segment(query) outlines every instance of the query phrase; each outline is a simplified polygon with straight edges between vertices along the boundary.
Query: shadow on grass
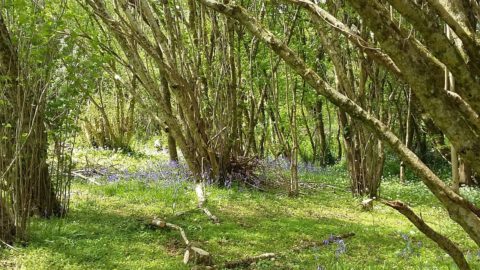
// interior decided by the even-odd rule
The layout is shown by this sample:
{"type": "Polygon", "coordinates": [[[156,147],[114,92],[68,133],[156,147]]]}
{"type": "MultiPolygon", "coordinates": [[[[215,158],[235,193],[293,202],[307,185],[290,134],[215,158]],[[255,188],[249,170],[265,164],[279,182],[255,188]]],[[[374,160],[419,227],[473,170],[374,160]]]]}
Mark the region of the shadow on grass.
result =
{"type": "Polygon", "coordinates": [[[26,262],[27,269],[40,269],[44,268],[55,269],[188,269],[179,262],[181,262],[181,257],[171,255],[173,251],[166,248],[170,241],[176,237],[176,233],[168,231],[156,231],[149,228],[144,220],[134,216],[128,216],[85,208],[74,209],[66,219],[36,220],[31,228],[32,236],[26,252],[42,251],[45,260],[40,265],[30,261],[26,262]],[[55,268],[59,262],[62,267],[55,268]],[[28,267],[32,262],[34,267],[28,267]]]}
{"type": "MultiPolygon", "coordinates": [[[[199,211],[193,211],[181,216],[167,216],[167,220],[184,228],[190,240],[211,253],[217,263],[268,252],[282,254],[277,260],[260,263],[251,269],[316,269],[319,265],[331,269],[403,269],[451,267],[451,260],[432,243],[420,234],[411,237],[413,243],[423,242],[417,253],[406,259],[398,255],[408,245],[399,234],[412,229],[404,223],[394,224],[395,217],[389,217],[390,213],[368,213],[361,213],[354,209],[355,201],[332,191],[319,192],[316,196],[307,196],[297,199],[266,193],[245,192],[241,194],[234,191],[213,191],[209,208],[222,220],[220,225],[213,224],[199,211]],[[338,244],[334,244],[324,247],[320,244],[332,234],[336,235],[354,232],[355,236],[346,240],[346,253],[337,255],[338,244]],[[291,251],[303,243],[313,243],[310,248],[291,251]]],[[[101,206],[87,201],[78,202],[66,219],[34,220],[31,228],[32,236],[28,247],[20,250],[22,267],[26,269],[190,269],[182,263],[183,244],[177,232],[165,230],[152,230],[146,223],[151,217],[131,209],[131,203],[118,210],[114,204],[101,206]]],[[[167,210],[159,206],[159,212],[167,210]]]]}

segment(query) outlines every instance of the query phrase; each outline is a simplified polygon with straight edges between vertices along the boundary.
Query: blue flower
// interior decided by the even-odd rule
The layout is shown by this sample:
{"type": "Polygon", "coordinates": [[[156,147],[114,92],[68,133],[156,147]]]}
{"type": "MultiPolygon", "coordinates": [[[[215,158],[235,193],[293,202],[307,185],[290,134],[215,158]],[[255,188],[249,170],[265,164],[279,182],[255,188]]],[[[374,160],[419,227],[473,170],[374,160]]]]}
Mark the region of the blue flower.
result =
{"type": "Polygon", "coordinates": [[[335,254],[337,257],[346,252],[346,246],[345,242],[341,239],[336,241],[338,246],[335,252],[335,254]]]}

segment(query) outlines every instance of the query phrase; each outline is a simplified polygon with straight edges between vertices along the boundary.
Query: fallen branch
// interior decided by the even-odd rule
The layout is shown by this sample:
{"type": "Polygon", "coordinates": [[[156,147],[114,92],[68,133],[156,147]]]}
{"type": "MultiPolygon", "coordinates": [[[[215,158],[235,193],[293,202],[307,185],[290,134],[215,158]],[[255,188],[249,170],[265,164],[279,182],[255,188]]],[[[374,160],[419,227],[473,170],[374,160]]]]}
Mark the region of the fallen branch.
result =
{"type": "Polygon", "coordinates": [[[205,205],[206,205],[206,198],[204,190],[205,187],[203,182],[200,182],[196,184],[195,188],[195,192],[197,196],[198,202],[198,208],[204,212],[207,216],[213,223],[217,224],[219,223],[219,219],[208,210],[205,205]]]}
{"type": "Polygon", "coordinates": [[[417,215],[404,203],[400,201],[393,201],[381,200],[381,202],[388,206],[393,208],[406,217],[421,231],[429,238],[435,242],[440,247],[452,258],[460,269],[471,269],[467,262],[461,250],[448,238],[439,233],[434,230],[428,225],[417,215]]]}
{"type": "Polygon", "coordinates": [[[74,176],[78,177],[92,183],[96,185],[102,185],[94,179],[90,177],[88,177],[79,173],[80,172],[72,172],[71,174],[74,176]]]}
{"type": "Polygon", "coordinates": [[[1,240],[0,241],[0,247],[3,245],[8,248],[14,250],[18,250],[18,249],[11,245],[1,240]]]}
{"type": "Polygon", "coordinates": [[[214,224],[219,224],[220,222],[218,218],[219,217],[217,217],[210,212],[206,207],[201,207],[203,208],[200,208],[214,224]]]}
{"type": "Polygon", "coordinates": [[[275,253],[265,253],[257,256],[244,258],[239,260],[232,261],[224,263],[222,267],[220,268],[232,269],[240,267],[247,267],[253,263],[262,260],[266,260],[274,258],[277,256],[275,253]]]}
{"type": "Polygon", "coordinates": [[[175,217],[179,217],[182,216],[195,212],[199,210],[198,208],[192,208],[194,209],[190,209],[185,211],[176,212],[175,215],[175,217]]]}
{"type": "Polygon", "coordinates": [[[206,265],[213,265],[212,256],[208,252],[200,248],[191,245],[191,243],[188,239],[184,230],[180,226],[170,223],[168,223],[163,220],[155,218],[149,223],[153,226],[160,228],[168,228],[173,229],[179,231],[182,238],[186,246],[183,261],[185,265],[191,262],[195,264],[206,265]]]}
{"type": "Polygon", "coordinates": [[[193,212],[200,211],[204,213],[214,224],[218,224],[220,223],[219,219],[208,210],[208,208],[204,207],[200,207],[202,208],[196,208],[185,211],[179,212],[174,215],[177,217],[179,217],[193,212]]]}

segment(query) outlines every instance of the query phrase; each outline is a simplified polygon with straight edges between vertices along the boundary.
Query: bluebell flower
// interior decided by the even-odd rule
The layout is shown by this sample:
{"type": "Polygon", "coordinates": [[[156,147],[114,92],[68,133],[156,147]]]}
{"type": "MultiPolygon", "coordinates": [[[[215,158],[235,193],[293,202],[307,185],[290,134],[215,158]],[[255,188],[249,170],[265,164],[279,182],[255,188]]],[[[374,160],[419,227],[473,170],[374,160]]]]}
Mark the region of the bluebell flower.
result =
{"type": "Polygon", "coordinates": [[[107,176],[107,181],[110,182],[115,182],[119,180],[119,176],[116,174],[111,174],[107,176]]]}
{"type": "Polygon", "coordinates": [[[338,245],[337,249],[336,249],[335,253],[337,257],[346,252],[346,245],[344,241],[344,240],[341,239],[336,241],[338,245]]]}

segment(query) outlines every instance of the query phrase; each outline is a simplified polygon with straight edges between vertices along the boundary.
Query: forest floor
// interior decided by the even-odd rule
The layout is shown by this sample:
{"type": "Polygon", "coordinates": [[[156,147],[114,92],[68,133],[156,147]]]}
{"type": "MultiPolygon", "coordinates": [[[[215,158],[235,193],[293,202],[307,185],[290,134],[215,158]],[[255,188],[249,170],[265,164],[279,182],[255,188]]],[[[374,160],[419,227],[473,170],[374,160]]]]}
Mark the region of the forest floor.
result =
{"type": "MultiPolygon", "coordinates": [[[[177,168],[168,173],[159,169],[152,174],[151,164],[166,162],[165,156],[150,154],[128,156],[107,151],[97,151],[92,159],[90,150],[76,154],[78,163],[98,164],[129,173],[129,177],[109,173],[104,168],[104,176],[98,177],[96,182],[100,185],[78,179],[72,184],[70,210],[66,218],[45,220],[35,218],[30,226],[31,237],[27,246],[4,250],[0,255],[0,269],[189,269],[193,266],[182,264],[184,245],[177,231],[151,228],[147,223],[155,216],[183,227],[190,241],[212,254],[215,264],[269,252],[279,254],[274,260],[264,260],[249,266],[249,269],[454,269],[453,261],[431,241],[424,236],[403,217],[393,210],[383,205],[375,204],[372,211],[363,211],[360,206],[361,198],[353,198],[348,189],[348,179],[344,169],[337,167],[302,172],[300,180],[303,184],[299,198],[290,198],[279,188],[263,191],[234,184],[228,188],[208,187],[208,208],[221,219],[219,224],[213,224],[201,211],[189,211],[195,208],[195,196],[190,184],[182,179],[182,172],[177,168]],[[352,232],[356,235],[324,246],[323,241],[334,235],[340,235],[352,232]],[[126,164],[129,168],[117,168],[126,164]]],[[[404,200],[433,227],[448,235],[461,246],[473,268],[480,269],[480,252],[460,228],[451,221],[445,211],[421,183],[413,182],[403,185],[393,178],[382,183],[381,195],[387,198],[404,200]]],[[[464,189],[465,194],[480,203],[480,194],[477,190],[464,189]]]]}

